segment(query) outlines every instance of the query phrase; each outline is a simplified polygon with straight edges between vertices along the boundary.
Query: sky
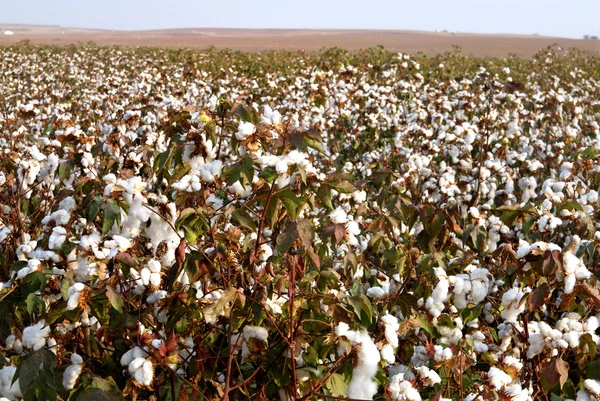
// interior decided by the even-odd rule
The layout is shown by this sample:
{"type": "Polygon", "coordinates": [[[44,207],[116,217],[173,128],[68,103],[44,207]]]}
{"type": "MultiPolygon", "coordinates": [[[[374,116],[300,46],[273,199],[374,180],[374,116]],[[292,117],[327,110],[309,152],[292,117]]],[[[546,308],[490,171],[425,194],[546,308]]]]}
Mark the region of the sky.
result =
{"type": "Polygon", "coordinates": [[[21,0],[0,0],[0,24],[47,24],[67,27],[133,30],[176,28],[285,28],[308,29],[388,29],[432,31],[445,30],[452,32],[534,34],[565,37],[580,38],[584,35],[600,35],[600,0],[366,0],[197,0],[21,0]]]}

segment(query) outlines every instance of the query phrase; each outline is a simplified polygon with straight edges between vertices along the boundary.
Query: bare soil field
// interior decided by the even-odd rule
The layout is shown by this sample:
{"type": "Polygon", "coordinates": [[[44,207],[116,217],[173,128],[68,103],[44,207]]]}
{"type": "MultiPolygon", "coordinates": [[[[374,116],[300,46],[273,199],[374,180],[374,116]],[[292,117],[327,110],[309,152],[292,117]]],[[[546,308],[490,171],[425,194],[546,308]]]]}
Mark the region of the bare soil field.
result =
{"type": "Polygon", "coordinates": [[[526,57],[533,55],[540,49],[555,44],[565,48],[578,48],[596,55],[600,53],[600,40],[583,40],[541,36],[472,34],[390,30],[318,30],[198,28],[136,31],[119,31],[65,28],[56,26],[0,25],[3,29],[13,31],[15,35],[0,35],[0,45],[11,45],[27,39],[34,44],[66,45],[93,42],[99,45],[148,46],[203,49],[211,46],[249,51],[284,50],[297,50],[314,51],[324,47],[336,46],[352,50],[382,45],[389,50],[410,53],[423,52],[427,54],[434,54],[452,51],[454,45],[461,47],[463,55],[484,56],[505,56],[511,54],[526,57]]]}

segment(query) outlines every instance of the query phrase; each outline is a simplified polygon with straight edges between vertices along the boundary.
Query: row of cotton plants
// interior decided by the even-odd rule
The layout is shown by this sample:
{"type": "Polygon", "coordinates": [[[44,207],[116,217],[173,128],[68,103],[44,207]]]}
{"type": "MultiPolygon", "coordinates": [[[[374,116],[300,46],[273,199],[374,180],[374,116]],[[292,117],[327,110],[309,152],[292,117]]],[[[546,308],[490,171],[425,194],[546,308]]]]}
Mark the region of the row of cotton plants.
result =
{"type": "Polygon", "coordinates": [[[465,58],[455,53],[432,57],[401,55],[377,49],[351,54],[334,48],[317,54],[205,52],[87,47],[22,47],[0,48],[0,391],[1,400],[189,399],[326,400],[600,400],[598,247],[600,240],[598,193],[600,172],[600,62],[594,57],[548,48],[529,60],[465,58]]]}

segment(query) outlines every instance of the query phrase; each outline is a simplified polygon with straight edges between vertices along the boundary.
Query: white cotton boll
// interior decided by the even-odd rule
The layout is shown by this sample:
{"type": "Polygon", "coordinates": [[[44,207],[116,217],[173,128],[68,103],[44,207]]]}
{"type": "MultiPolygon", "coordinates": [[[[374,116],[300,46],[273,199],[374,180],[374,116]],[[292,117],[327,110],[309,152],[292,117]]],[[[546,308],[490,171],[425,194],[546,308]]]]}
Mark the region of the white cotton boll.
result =
{"type": "Polygon", "coordinates": [[[151,361],[146,359],[142,366],[137,372],[141,371],[142,373],[141,377],[138,380],[138,376],[136,371],[136,380],[137,380],[142,384],[148,386],[152,383],[153,379],[153,366],[151,361]]]}
{"type": "Polygon", "coordinates": [[[348,324],[344,322],[341,322],[336,326],[335,331],[335,335],[339,337],[344,336],[348,333],[349,329],[349,328],[348,324]]]}
{"type": "Polygon", "coordinates": [[[31,274],[31,268],[27,267],[22,267],[24,268],[19,269],[17,273],[16,278],[18,280],[20,280],[27,276],[30,272],[31,274]]]}
{"type": "Polygon", "coordinates": [[[22,396],[20,389],[20,384],[18,378],[13,384],[12,382],[17,368],[13,366],[4,366],[0,371],[0,395],[4,398],[12,401],[22,396]]]}
{"type": "Polygon", "coordinates": [[[265,262],[273,255],[273,251],[271,247],[267,244],[262,244],[259,249],[259,254],[258,259],[263,262],[265,262]]]}
{"type": "Polygon", "coordinates": [[[406,377],[405,373],[399,373],[391,377],[388,389],[389,394],[392,401],[420,401],[422,400],[419,393],[413,386],[408,377],[406,377]]]}
{"type": "Polygon", "coordinates": [[[150,278],[152,274],[150,270],[147,268],[143,268],[140,273],[140,277],[142,281],[143,285],[148,286],[150,281],[150,278]]]}
{"type": "Polygon", "coordinates": [[[83,362],[83,358],[79,355],[75,353],[74,352],[71,356],[71,360],[72,364],[82,364],[83,362]]]}
{"type": "Polygon", "coordinates": [[[44,319],[36,324],[28,327],[23,330],[22,337],[22,341],[24,346],[33,350],[36,351],[42,348],[45,344],[46,338],[50,333],[50,327],[44,327],[45,323],[44,319]]]}
{"type": "Polygon", "coordinates": [[[134,375],[137,370],[139,370],[146,360],[144,357],[137,357],[129,364],[128,369],[130,374],[134,375]]]}
{"type": "Polygon", "coordinates": [[[167,291],[162,290],[159,290],[155,291],[147,297],[146,302],[149,304],[153,304],[166,297],[167,293],[167,291]]]}
{"type": "Polygon", "coordinates": [[[576,397],[576,401],[595,401],[597,400],[596,397],[592,398],[592,396],[585,390],[580,390],[579,392],[578,390],[576,397]]]}
{"type": "Polygon", "coordinates": [[[600,322],[598,318],[595,316],[591,316],[584,324],[584,330],[588,332],[595,332],[598,327],[600,326],[600,322]]]}
{"type": "Polygon", "coordinates": [[[525,302],[523,305],[519,306],[520,301],[524,295],[520,289],[516,288],[512,288],[505,292],[502,297],[502,304],[505,309],[501,312],[501,316],[505,321],[515,323],[518,316],[524,311],[526,307],[525,302]]]}
{"type": "Polygon", "coordinates": [[[344,224],[348,222],[348,220],[346,212],[339,206],[335,209],[335,210],[331,212],[329,216],[332,223],[337,224],[344,224]]]}
{"type": "Polygon", "coordinates": [[[400,326],[398,319],[394,316],[390,314],[385,314],[381,319],[385,326],[385,336],[386,340],[392,347],[396,348],[399,344],[397,331],[399,330],[400,326]]]}
{"type": "Polygon", "coordinates": [[[352,374],[352,378],[349,384],[348,391],[349,398],[368,400],[372,400],[377,391],[378,387],[373,378],[377,372],[379,362],[381,358],[376,346],[366,330],[361,332],[356,332],[356,339],[352,342],[360,344],[357,356],[358,360],[352,374]]]}
{"type": "Polygon", "coordinates": [[[160,273],[162,269],[160,262],[154,259],[153,259],[148,262],[148,268],[150,272],[155,273],[160,273]]]}
{"type": "Polygon", "coordinates": [[[278,161],[275,166],[276,172],[279,174],[287,173],[289,167],[286,161],[280,160],[282,161],[278,161]]]}
{"type": "Polygon", "coordinates": [[[13,334],[12,334],[8,336],[5,341],[6,348],[10,350],[13,349],[14,344],[16,340],[16,336],[13,334]]]}
{"type": "Polygon", "coordinates": [[[265,341],[267,341],[268,337],[268,332],[266,328],[257,326],[245,326],[243,330],[243,334],[245,339],[248,340],[252,338],[254,338],[264,342],[265,341]]]}
{"type": "Polygon", "coordinates": [[[13,349],[17,354],[21,354],[23,351],[23,345],[21,340],[19,339],[18,339],[14,341],[13,349]]]}
{"type": "Polygon", "coordinates": [[[584,386],[587,391],[595,395],[600,395],[600,381],[595,380],[591,379],[588,379],[584,381],[584,386]]]}
{"type": "Polygon", "coordinates": [[[72,364],[66,368],[63,377],[62,383],[64,388],[68,390],[72,390],[74,388],[77,381],[81,373],[83,368],[83,364],[72,364]]]}
{"type": "Polygon", "coordinates": [[[571,252],[565,252],[563,255],[563,267],[567,275],[574,273],[577,268],[582,264],[582,261],[576,256],[571,252]]]}
{"type": "Polygon", "coordinates": [[[246,138],[250,136],[254,133],[255,127],[252,123],[246,122],[241,122],[238,126],[238,130],[235,135],[238,140],[241,141],[245,140],[246,138]]]}
{"type": "Polygon", "coordinates": [[[472,284],[471,297],[474,303],[478,304],[484,300],[488,293],[488,286],[483,283],[479,281],[473,281],[472,284]]]}
{"type": "Polygon", "coordinates": [[[580,339],[583,334],[583,333],[575,331],[571,331],[569,332],[564,334],[563,338],[564,342],[565,340],[571,348],[576,348],[578,347],[580,343],[580,339]]]}
{"type": "Polygon", "coordinates": [[[497,367],[492,367],[488,372],[488,378],[490,382],[496,389],[500,389],[512,382],[513,379],[506,373],[500,369],[496,368],[497,367]]]}
{"type": "Polygon", "coordinates": [[[369,298],[376,299],[384,297],[386,293],[382,287],[373,287],[368,289],[366,294],[369,298]]]}
{"type": "Polygon", "coordinates": [[[523,258],[528,255],[531,251],[531,245],[528,243],[522,240],[520,240],[519,247],[517,250],[516,255],[517,258],[523,258]]]}
{"type": "Polygon", "coordinates": [[[505,388],[504,390],[504,394],[508,396],[509,396],[511,401],[526,401],[530,400],[529,393],[527,389],[523,389],[519,384],[511,386],[505,388]]]}
{"type": "Polygon", "coordinates": [[[382,347],[381,352],[381,357],[389,364],[393,364],[395,361],[395,354],[392,345],[388,344],[387,344],[382,347]]]}
{"type": "Polygon", "coordinates": [[[120,361],[120,362],[122,366],[126,366],[128,365],[135,359],[134,354],[134,350],[136,347],[133,349],[128,350],[126,353],[121,356],[120,361]]]}
{"type": "Polygon", "coordinates": [[[66,229],[63,227],[54,227],[49,239],[48,246],[50,250],[60,249],[66,239],[66,229]]]}
{"type": "Polygon", "coordinates": [[[567,294],[571,294],[574,290],[574,289],[576,282],[576,278],[575,274],[570,274],[565,277],[564,282],[564,293],[567,294]]]}
{"type": "Polygon", "coordinates": [[[150,276],[150,281],[149,281],[152,286],[156,287],[160,286],[162,280],[160,274],[154,273],[153,272],[150,276]]]}
{"type": "Polygon", "coordinates": [[[81,294],[80,292],[75,292],[75,293],[70,296],[69,296],[66,308],[66,310],[73,310],[77,308],[79,304],[79,301],[81,294]]]}
{"type": "Polygon", "coordinates": [[[436,384],[441,383],[441,377],[434,371],[425,366],[421,366],[423,367],[419,367],[415,368],[415,369],[419,375],[423,380],[425,385],[428,386],[433,386],[436,384]]]}

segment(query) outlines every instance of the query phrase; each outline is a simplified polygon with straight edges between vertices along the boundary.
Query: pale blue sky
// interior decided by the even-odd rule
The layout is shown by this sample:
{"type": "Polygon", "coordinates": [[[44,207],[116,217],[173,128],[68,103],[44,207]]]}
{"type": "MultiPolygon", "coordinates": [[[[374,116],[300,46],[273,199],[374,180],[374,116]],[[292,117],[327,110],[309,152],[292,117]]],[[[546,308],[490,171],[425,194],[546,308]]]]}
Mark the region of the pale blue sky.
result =
{"type": "Polygon", "coordinates": [[[214,0],[101,0],[0,0],[0,23],[49,24],[74,27],[135,30],[186,27],[273,28],[327,28],[445,30],[462,32],[538,34],[579,38],[586,34],[600,35],[600,0],[395,0],[214,0]]]}

